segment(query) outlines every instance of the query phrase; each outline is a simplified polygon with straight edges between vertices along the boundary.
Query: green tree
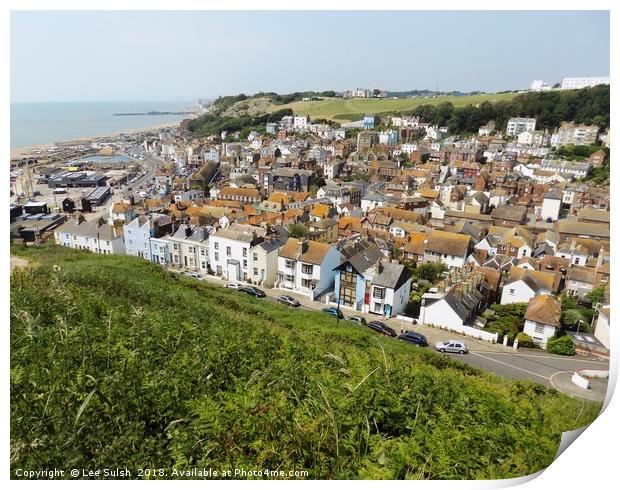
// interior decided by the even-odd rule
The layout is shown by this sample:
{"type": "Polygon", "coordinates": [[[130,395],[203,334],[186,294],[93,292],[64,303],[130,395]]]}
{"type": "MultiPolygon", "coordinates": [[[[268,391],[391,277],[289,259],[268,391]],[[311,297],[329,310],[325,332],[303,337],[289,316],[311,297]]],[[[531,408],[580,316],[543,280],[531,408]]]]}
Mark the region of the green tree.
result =
{"type": "Polygon", "coordinates": [[[289,231],[289,236],[293,238],[300,238],[304,237],[308,235],[309,231],[303,224],[299,223],[294,223],[290,225],[289,224],[288,233],[289,231]]]}

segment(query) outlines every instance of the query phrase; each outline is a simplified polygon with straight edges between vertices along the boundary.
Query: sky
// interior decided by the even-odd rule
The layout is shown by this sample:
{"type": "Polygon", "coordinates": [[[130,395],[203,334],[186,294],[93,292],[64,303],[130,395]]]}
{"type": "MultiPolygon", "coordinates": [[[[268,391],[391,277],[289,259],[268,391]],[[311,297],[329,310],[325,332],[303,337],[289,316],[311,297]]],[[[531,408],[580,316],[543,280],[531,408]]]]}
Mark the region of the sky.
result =
{"type": "Polygon", "coordinates": [[[31,101],[182,100],[264,91],[283,93],[307,90],[344,90],[357,87],[397,90],[430,89],[492,92],[527,88],[534,78],[554,83],[566,76],[609,75],[610,52],[609,13],[604,11],[536,11],[350,12],[319,11],[305,12],[140,12],[117,11],[61,12],[14,11],[11,15],[11,102],[31,101]]]}

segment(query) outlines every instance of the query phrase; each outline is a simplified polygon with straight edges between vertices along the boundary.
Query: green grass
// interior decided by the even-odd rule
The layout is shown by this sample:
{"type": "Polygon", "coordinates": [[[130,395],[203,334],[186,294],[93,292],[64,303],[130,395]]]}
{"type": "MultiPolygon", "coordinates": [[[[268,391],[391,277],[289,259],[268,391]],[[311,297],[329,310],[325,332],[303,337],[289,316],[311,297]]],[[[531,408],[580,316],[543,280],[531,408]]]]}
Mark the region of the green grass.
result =
{"type": "Polygon", "coordinates": [[[407,111],[426,104],[436,105],[446,102],[450,102],[456,107],[461,107],[486,101],[492,102],[501,101],[507,101],[512,99],[518,94],[512,93],[505,93],[501,94],[495,94],[468,96],[445,96],[433,98],[395,99],[358,98],[354,99],[329,98],[319,101],[300,101],[282,105],[274,105],[267,109],[269,113],[277,109],[290,108],[297,114],[307,114],[316,119],[322,118],[342,121],[346,120],[351,121],[366,113],[382,114],[401,111],[407,111]]]}
{"type": "Polygon", "coordinates": [[[552,463],[562,433],[593,421],[601,406],[585,403],[534,383],[509,381],[433,353],[382,336],[344,321],[337,329],[334,318],[321,313],[296,310],[168,272],[144,260],[122,256],[102,256],[51,246],[33,248],[14,246],[11,253],[27,258],[30,265],[11,274],[11,394],[11,469],[128,467],[136,478],[139,467],[188,469],[192,467],[307,470],[310,478],[410,478],[443,479],[508,478],[534,473],[552,463]]]}

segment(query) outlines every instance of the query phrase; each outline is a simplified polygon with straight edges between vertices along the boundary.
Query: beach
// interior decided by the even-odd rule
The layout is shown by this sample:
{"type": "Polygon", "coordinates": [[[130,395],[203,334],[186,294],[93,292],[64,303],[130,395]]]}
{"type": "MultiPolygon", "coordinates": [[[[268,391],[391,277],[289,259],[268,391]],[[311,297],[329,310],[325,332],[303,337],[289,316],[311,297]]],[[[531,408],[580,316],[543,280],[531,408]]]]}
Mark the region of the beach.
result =
{"type": "Polygon", "coordinates": [[[111,139],[115,139],[124,135],[136,135],[164,129],[175,129],[179,127],[180,121],[177,122],[157,124],[135,129],[131,129],[112,133],[102,134],[76,138],[70,140],[53,142],[45,144],[32,145],[24,148],[10,149],[10,156],[11,160],[43,155],[49,150],[58,146],[66,146],[84,144],[96,142],[101,143],[111,139]]]}

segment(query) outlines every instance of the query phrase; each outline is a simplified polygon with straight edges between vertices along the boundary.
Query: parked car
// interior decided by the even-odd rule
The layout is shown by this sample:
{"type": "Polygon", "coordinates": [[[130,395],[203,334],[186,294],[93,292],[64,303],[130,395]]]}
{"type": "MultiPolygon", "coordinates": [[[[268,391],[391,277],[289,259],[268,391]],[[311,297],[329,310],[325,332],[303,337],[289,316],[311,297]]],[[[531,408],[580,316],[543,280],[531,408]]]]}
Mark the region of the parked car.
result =
{"type": "Polygon", "coordinates": [[[438,342],[435,346],[436,350],[443,352],[450,352],[462,354],[468,353],[468,349],[464,342],[456,340],[449,340],[447,341],[438,342]]]}
{"type": "Polygon", "coordinates": [[[189,275],[189,276],[200,280],[201,279],[203,279],[203,277],[200,273],[196,272],[191,272],[189,275]]]}
{"type": "Polygon", "coordinates": [[[425,336],[419,333],[408,331],[410,332],[405,332],[399,335],[398,339],[423,347],[428,346],[427,340],[425,336]]]}
{"type": "Polygon", "coordinates": [[[241,286],[239,284],[235,283],[227,283],[225,287],[230,289],[239,290],[241,289],[241,286]]]}
{"type": "Polygon", "coordinates": [[[341,319],[345,316],[343,314],[338,308],[334,307],[328,307],[322,309],[322,313],[323,312],[333,316],[337,317],[341,319]]]}
{"type": "Polygon", "coordinates": [[[253,286],[246,286],[238,290],[240,290],[244,292],[255,297],[257,297],[261,298],[266,296],[265,292],[253,286]]]}
{"type": "Polygon", "coordinates": [[[397,334],[394,329],[393,329],[384,323],[380,321],[371,321],[366,325],[370,328],[384,335],[396,338],[397,334]]]}
{"type": "Polygon", "coordinates": [[[282,295],[277,298],[277,301],[288,306],[294,307],[298,307],[302,304],[296,299],[290,296],[284,295],[282,295]]]}
{"type": "Polygon", "coordinates": [[[351,316],[346,318],[348,321],[352,321],[358,323],[362,325],[366,325],[367,323],[366,319],[364,317],[360,316],[351,316]]]}

